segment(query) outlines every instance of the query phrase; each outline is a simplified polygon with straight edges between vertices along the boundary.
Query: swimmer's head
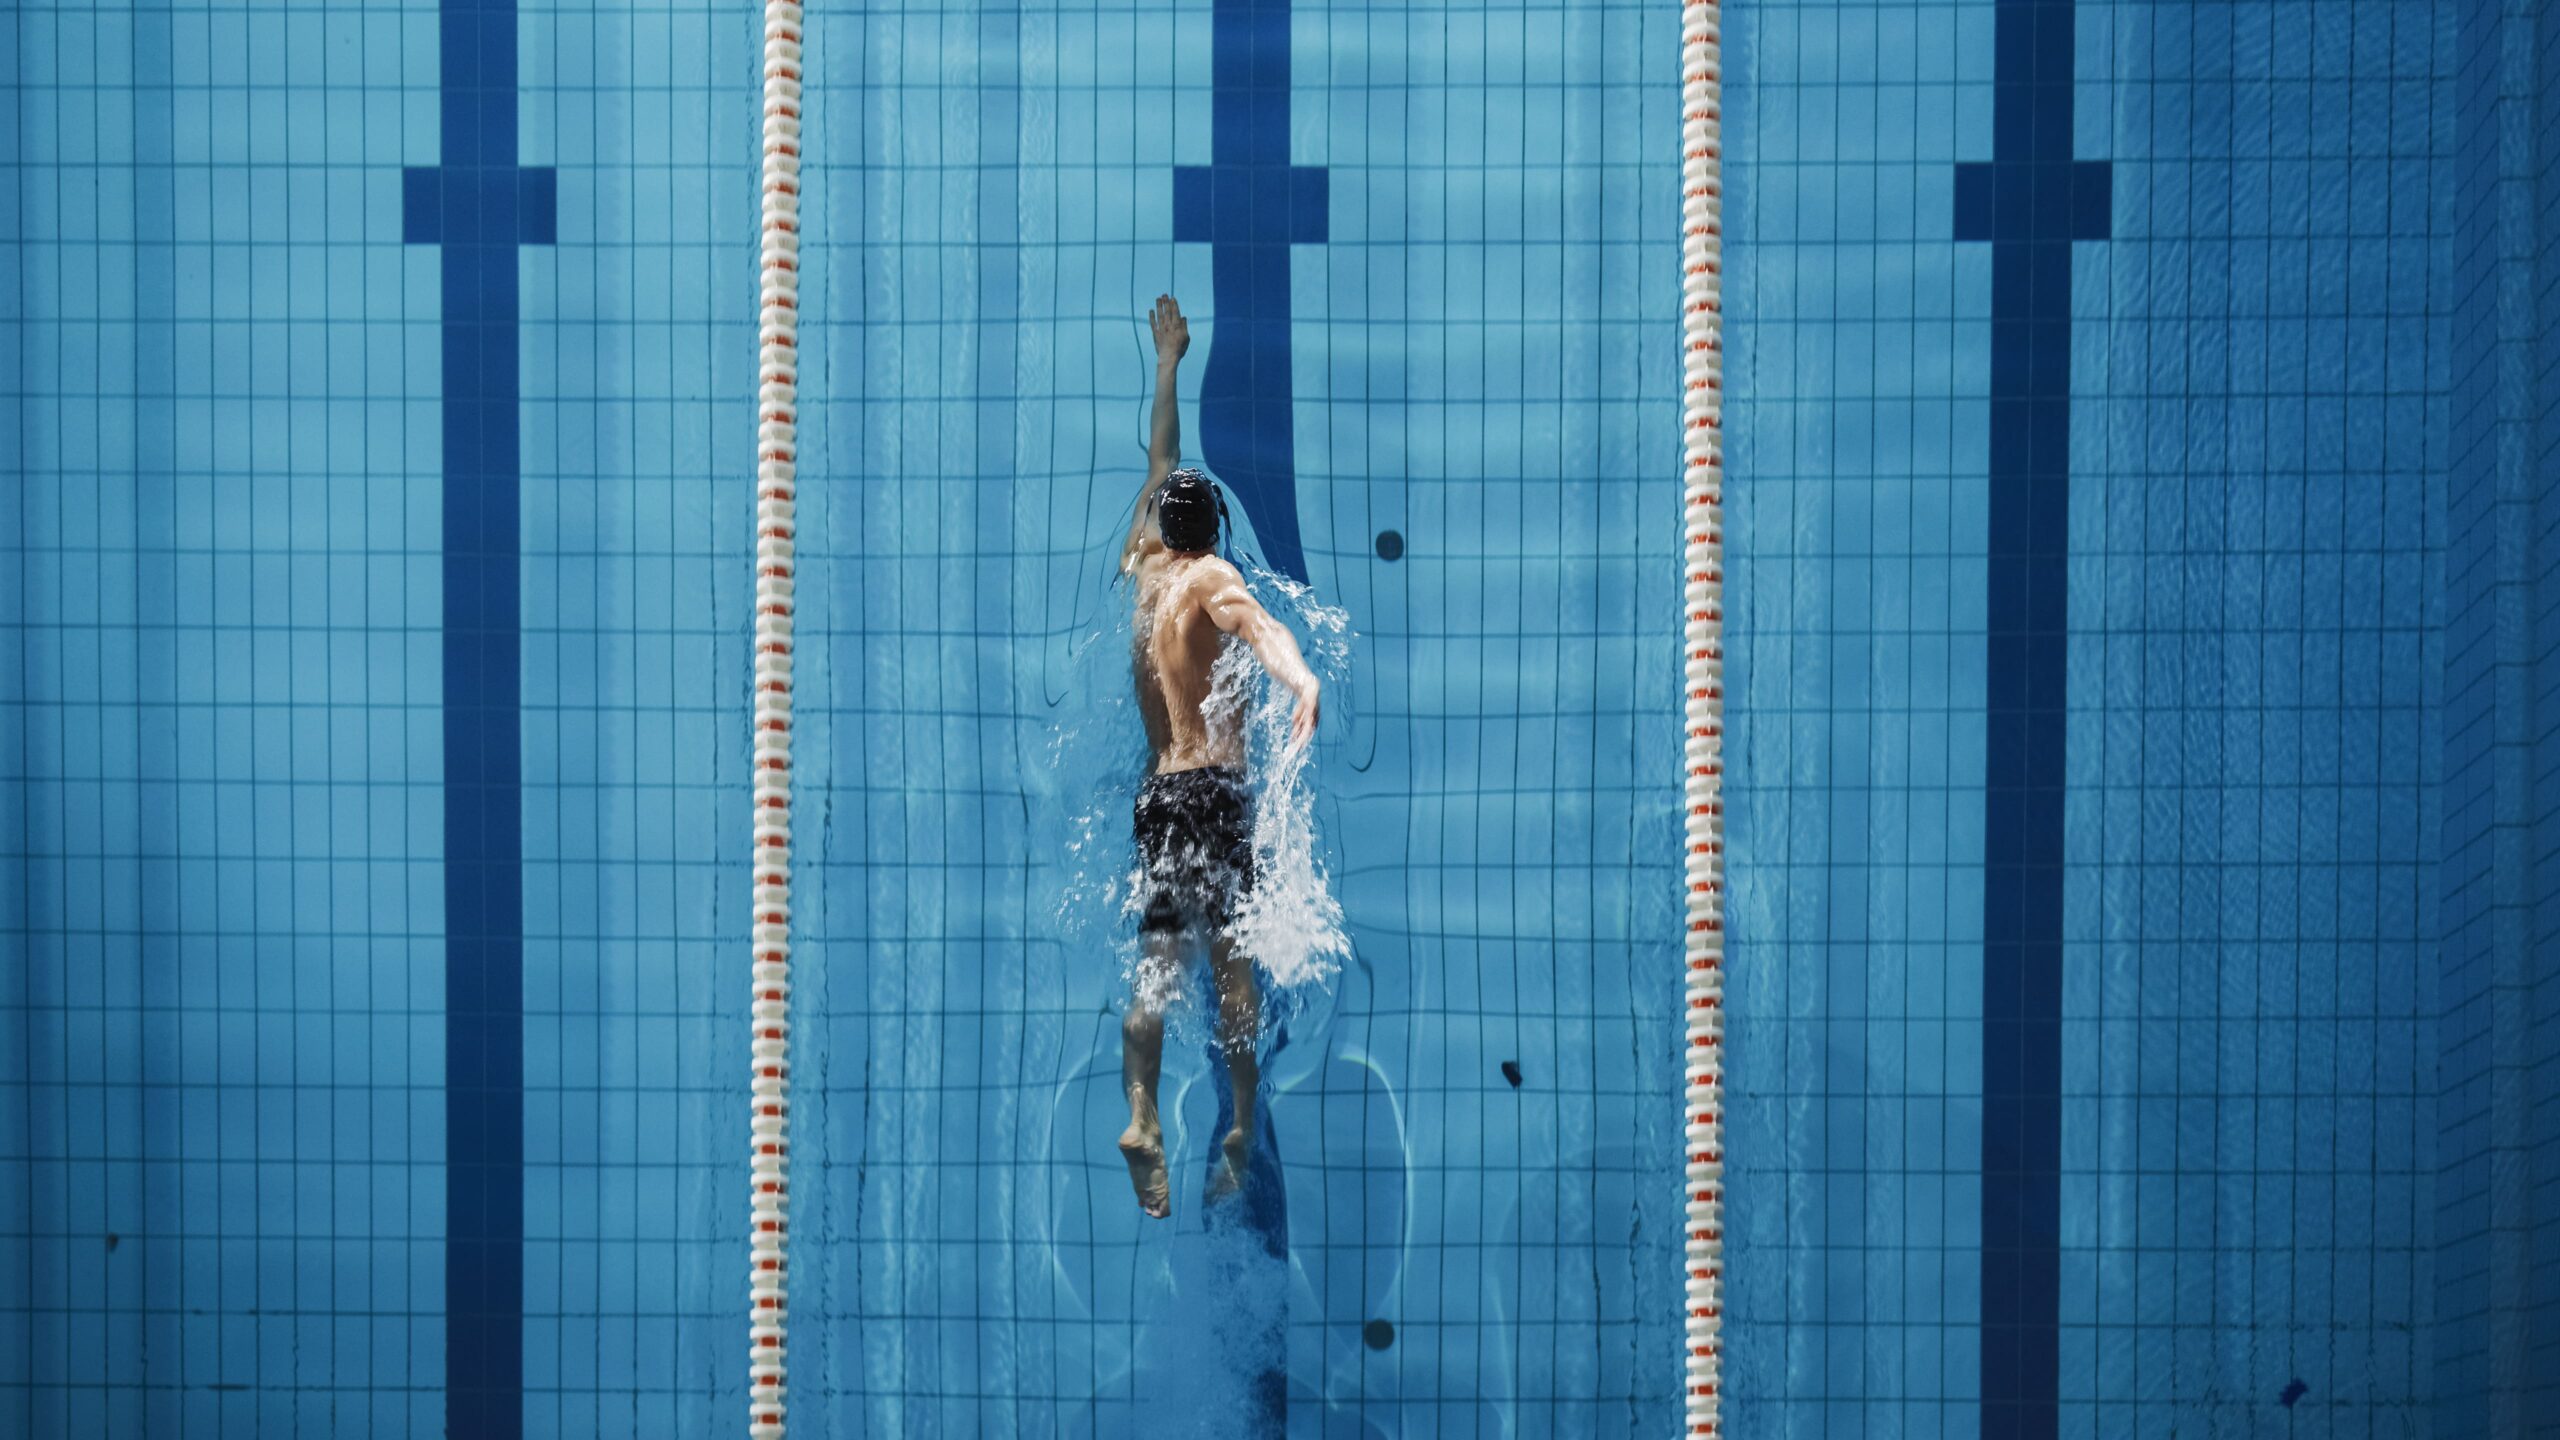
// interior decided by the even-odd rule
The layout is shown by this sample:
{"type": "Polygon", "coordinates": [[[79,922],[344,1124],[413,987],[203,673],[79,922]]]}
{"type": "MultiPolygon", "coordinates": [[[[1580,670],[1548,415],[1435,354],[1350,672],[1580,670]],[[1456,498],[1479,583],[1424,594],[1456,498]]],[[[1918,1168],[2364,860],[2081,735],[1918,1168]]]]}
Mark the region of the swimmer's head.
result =
{"type": "Polygon", "coordinates": [[[1211,552],[1218,543],[1226,507],[1216,486],[1202,470],[1186,466],[1169,471],[1156,498],[1158,530],[1167,549],[1180,553],[1211,552]]]}

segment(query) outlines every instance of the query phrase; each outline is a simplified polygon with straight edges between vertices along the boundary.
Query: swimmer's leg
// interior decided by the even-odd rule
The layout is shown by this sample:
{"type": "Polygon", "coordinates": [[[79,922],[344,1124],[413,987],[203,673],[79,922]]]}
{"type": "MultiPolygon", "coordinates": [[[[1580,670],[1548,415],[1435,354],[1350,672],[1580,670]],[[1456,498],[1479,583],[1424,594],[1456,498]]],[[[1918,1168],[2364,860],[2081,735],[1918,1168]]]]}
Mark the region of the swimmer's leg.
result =
{"type": "Polygon", "coordinates": [[[1170,1195],[1157,1102],[1164,1028],[1162,1012],[1178,981],[1182,937],[1178,929],[1149,928],[1141,936],[1143,954],[1132,998],[1123,1023],[1123,1080],[1133,1119],[1119,1141],[1141,1209],[1151,1217],[1163,1218],[1170,1214],[1170,1195]]]}
{"type": "Polygon", "coordinates": [[[1259,996],[1253,959],[1221,933],[1212,945],[1213,976],[1219,996],[1219,1040],[1227,1062],[1233,1099],[1234,1126],[1221,1140],[1223,1161],[1208,1191],[1212,1200],[1234,1194],[1242,1187],[1257,1119],[1258,1086],[1259,996]]]}

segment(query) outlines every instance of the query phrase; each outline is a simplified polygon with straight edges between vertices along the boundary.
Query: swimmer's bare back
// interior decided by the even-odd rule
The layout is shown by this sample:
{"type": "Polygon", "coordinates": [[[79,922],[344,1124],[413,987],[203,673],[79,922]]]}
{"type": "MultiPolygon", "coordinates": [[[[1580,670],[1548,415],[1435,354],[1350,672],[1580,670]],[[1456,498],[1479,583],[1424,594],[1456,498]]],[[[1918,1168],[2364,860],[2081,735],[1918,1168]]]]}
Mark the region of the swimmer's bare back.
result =
{"type": "Polygon", "coordinates": [[[1139,706],[1145,720],[1155,774],[1209,767],[1243,767],[1245,750],[1241,705],[1209,706],[1214,669],[1225,649],[1229,628],[1219,625],[1216,610],[1254,604],[1234,566],[1212,554],[1185,555],[1159,551],[1141,558],[1137,566],[1132,665],[1139,706]],[[1244,593],[1240,603],[1228,591],[1244,593]]]}

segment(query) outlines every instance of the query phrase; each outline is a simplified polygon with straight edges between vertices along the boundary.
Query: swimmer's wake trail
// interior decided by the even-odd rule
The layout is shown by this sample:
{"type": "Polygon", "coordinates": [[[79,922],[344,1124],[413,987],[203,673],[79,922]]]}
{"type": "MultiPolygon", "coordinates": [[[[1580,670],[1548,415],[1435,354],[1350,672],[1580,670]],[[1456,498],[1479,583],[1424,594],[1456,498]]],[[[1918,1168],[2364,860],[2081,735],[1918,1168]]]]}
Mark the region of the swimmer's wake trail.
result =
{"type": "MultiPolygon", "coordinates": [[[[1161,1383],[1149,1386],[1151,1433],[1239,1440],[1281,1440],[1287,1430],[1286,1344],[1290,1280],[1284,1179],[1267,1095],[1257,1109],[1256,1136],[1240,1191],[1202,1205],[1202,1229],[1176,1234],[1167,1258],[1176,1305],[1155,1324],[1149,1360],[1161,1383]]],[[[1223,1135],[1233,1122],[1234,1104],[1225,1066],[1214,1039],[1205,1048],[1217,1104],[1212,1135],[1223,1135]]],[[[1213,1144],[1202,1176],[1204,1187],[1216,1185],[1221,1159],[1213,1144]]],[[[1265,1063],[1275,1061],[1288,1042],[1285,1024],[1278,1029],[1265,1063]]]]}

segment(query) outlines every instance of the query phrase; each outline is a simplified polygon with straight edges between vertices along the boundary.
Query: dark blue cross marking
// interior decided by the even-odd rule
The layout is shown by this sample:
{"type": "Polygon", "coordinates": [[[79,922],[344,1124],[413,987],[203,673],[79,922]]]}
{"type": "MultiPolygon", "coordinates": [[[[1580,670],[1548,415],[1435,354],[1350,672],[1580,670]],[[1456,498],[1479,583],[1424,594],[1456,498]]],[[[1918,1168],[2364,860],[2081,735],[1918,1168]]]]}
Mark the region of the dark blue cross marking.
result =
{"type": "Polygon", "coordinates": [[[2072,242],[2108,237],[2112,171],[2106,163],[2073,160],[2074,14],[2070,0],[1997,0],[1993,161],[1958,165],[1954,204],[1957,239],[1993,244],[1984,980],[1981,1391],[1983,1440],[2045,1440],[2058,1434],[2063,849],[2070,402],[2072,242]]]}
{"type": "Polygon", "coordinates": [[[1174,188],[1176,240],[1211,243],[1216,336],[1203,377],[1200,432],[1206,465],[1238,495],[1271,568],[1302,581],[1307,577],[1295,498],[1289,246],[1327,240],[1329,183],[1324,169],[1289,165],[1290,15],[1287,0],[1214,0],[1212,165],[1177,167],[1174,188]]]}
{"type": "Polygon", "coordinates": [[[443,665],[447,1048],[446,1434],[512,1440],[523,1432],[523,934],[520,706],[520,508],[519,246],[556,241],[555,172],[517,166],[517,14],[514,0],[444,0],[440,16],[442,166],[404,172],[404,242],[442,245],[443,359],[443,665]]]}

